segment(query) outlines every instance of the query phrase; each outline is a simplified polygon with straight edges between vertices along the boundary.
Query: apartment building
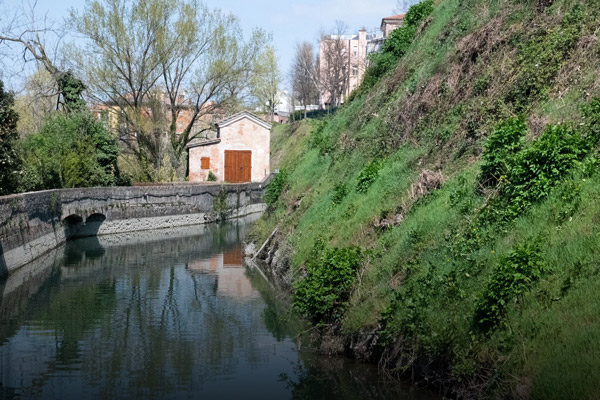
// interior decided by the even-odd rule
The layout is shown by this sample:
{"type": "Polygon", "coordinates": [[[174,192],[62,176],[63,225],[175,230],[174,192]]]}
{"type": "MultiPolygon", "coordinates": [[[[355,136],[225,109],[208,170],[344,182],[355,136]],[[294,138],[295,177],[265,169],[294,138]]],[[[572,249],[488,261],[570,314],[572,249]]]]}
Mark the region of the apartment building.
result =
{"type": "Polygon", "coordinates": [[[349,96],[351,92],[359,86],[368,64],[368,55],[381,49],[383,43],[393,30],[402,25],[405,14],[401,14],[383,18],[378,32],[368,33],[364,26],[357,34],[347,35],[327,35],[322,37],[320,41],[319,68],[321,84],[320,93],[320,106],[324,107],[340,105],[349,96]]]}

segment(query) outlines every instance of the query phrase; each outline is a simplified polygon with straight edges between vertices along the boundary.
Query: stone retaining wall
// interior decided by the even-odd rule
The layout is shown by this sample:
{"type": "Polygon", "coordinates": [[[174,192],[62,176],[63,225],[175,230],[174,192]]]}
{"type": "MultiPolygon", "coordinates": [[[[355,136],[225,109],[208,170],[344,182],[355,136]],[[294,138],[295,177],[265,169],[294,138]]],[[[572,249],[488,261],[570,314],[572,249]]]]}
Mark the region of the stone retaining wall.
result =
{"type": "Polygon", "coordinates": [[[264,211],[263,194],[267,181],[263,183],[234,184],[180,184],[149,186],[64,189],[27,193],[0,197],[0,276],[6,275],[63,243],[71,237],[92,236],[199,224],[247,215],[264,211]]]}

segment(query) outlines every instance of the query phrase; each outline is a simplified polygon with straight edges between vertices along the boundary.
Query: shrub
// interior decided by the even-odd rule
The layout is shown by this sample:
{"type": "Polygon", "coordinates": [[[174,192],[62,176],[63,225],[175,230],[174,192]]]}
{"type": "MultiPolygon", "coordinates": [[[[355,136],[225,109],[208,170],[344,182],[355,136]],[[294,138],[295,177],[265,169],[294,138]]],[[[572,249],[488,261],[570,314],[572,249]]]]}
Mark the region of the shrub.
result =
{"type": "Polygon", "coordinates": [[[264,197],[265,202],[269,207],[273,207],[279,198],[284,189],[287,185],[288,175],[286,171],[282,170],[273,178],[267,187],[264,197]]]}
{"type": "Polygon", "coordinates": [[[207,181],[212,182],[216,182],[217,180],[217,176],[211,171],[208,172],[207,181]]]}
{"type": "Polygon", "coordinates": [[[359,174],[356,188],[357,192],[362,193],[366,193],[372,184],[377,178],[379,173],[379,170],[383,167],[383,163],[380,161],[375,161],[368,164],[359,174]]]}
{"type": "Polygon", "coordinates": [[[427,17],[433,12],[433,0],[425,0],[411,6],[405,16],[404,21],[404,25],[416,27],[427,17]]]}
{"type": "Polygon", "coordinates": [[[392,31],[389,36],[384,43],[382,50],[382,54],[391,54],[398,59],[404,55],[410,46],[413,40],[416,31],[416,27],[407,24],[403,26],[392,31]]]}
{"type": "Polygon", "coordinates": [[[586,122],[585,124],[586,128],[586,133],[592,145],[597,146],[600,141],[600,98],[594,98],[591,103],[583,107],[583,116],[586,122]]]}
{"type": "Polygon", "coordinates": [[[361,261],[361,250],[355,247],[343,248],[336,248],[325,245],[324,240],[320,238],[315,245],[308,263],[306,277],[295,284],[294,289],[293,304],[296,310],[305,316],[310,317],[313,323],[332,322],[340,318],[343,311],[355,279],[357,269],[361,261]]]}
{"type": "Polygon", "coordinates": [[[338,183],[334,188],[333,194],[332,197],[332,203],[336,205],[341,203],[348,193],[348,189],[346,184],[344,183],[338,183]]]}
{"type": "Polygon", "coordinates": [[[108,133],[103,124],[95,119],[88,111],[66,113],[56,112],[50,115],[46,120],[40,132],[26,137],[22,143],[22,148],[25,165],[23,184],[25,190],[38,190],[68,187],[109,186],[127,183],[125,179],[121,179],[117,163],[119,150],[116,139],[108,133]]]}
{"type": "Polygon", "coordinates": [[[475,207],[475,191],[472,182],[468,181],[464,176],[460,176],[455,184],[451,185],[450,188],[449,203],[451,207],[457,209],[462,214],[470,214],[475,207]]]}
{"type": "Polygon", "coordinates": [[[479,179],[480,183],[487,186],[494,186],[505,177],[510,171],[514,156],[523,146],[523,139],[527,130],[527,126],[524,117],[507,119],[500,123],[496,128],[485,144],[481,172],[479,179]]]}
{"type": "Polygon", "coordinates": [[[589,147],[587,141],[576,131],[566,125],[555,125],[547,127],[542,136],[529,147],[516,154],[508,178],[507,184],[502,186],[501,191],[502,198],[509,203],[508,218],[515,218],[527,210],[531,204],[546,198],[552,188],[580,161],[589,153],[589,147]]]}
{"type": "MultiPolygon", "coordinates": [[[[321,119],[326,117],[333,116],[337,111],[339,107],[332,107],[328,109],[322,109],[307,111],[306,116],[307,119],[321,119]]],[[[304,110],[299,110],[294,112],[290,118],[294,121],[299,121],[304,119],[304,110]]]]}
{"type": "Polygon", "coordinates": [[[404,266],[404,270],[406,274],[406,278],[401,288],[393,294],[390,304],[382,310],[380,322],[382,327],[379,333],[384,346],[390,345],[395,342],[400,334],[405,337],[412,337],[421,334],[430,330],[426,321],[425,316],[430,306],[430,301],[440,289],[439,280],[437,277],[438,271],[434,265],[429,265],[427,273],[419,276],[410,276],[423,267],[411,261],[404,266]]]}
{"type": "Polygon", "coordinates": [[[511,157],[506,158],[506,175],[501,185],[498,197],[492,198],[482,217],[490,222],[498,220],[507,222],[515,219],[528,210],[532,204],[540,201],[547,197],[551,190],[576,166],[590,153],[590,143],[577,131],[567,125],[552,125],[547,127],[542,136],[527,147],[517,152],[511,157]]]}
{"type": "Polygon", "coordinates": [[[319,149],[320,155],[325,155],[331,151],[333,146],[331,138],[327,134],[325,130],[327,126],[327,121],[323,120],[320,120],[316,122],[314,130],[311,132],[310,141],[310,146],[319,149]]]}
{"type": "Polygon", "coordinates": [[[505,257],[502,258],[493,273],[490,280],[478,300],[474,315],[474,323],[476,328],[485,333],[492,331],[503,323],[510,303],[520,301],[522,297],[541,276],[547,269],[540,254],[540,247],[538,241],[528,240],[519,245],[505,257]]]}

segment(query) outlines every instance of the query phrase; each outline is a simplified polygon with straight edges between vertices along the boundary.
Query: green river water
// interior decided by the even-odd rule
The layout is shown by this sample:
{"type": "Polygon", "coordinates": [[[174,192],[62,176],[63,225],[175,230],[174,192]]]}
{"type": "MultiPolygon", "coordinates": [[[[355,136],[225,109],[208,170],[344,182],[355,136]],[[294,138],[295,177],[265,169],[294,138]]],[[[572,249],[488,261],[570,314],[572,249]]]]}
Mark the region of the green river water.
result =
{"type": "Polygon", "coordinates": [[[0,283],[0,399],[292,399],[436,399],[440,397],[384,377],[374,366],[339,357],[333,358],[317,355],[305,344],[300,352],[293,334],[282,322],[263,277],[243,267],[241,242],[253,219],[245,219],[218,225],[211,225],[79,239],[47,254],[0,283]]]}

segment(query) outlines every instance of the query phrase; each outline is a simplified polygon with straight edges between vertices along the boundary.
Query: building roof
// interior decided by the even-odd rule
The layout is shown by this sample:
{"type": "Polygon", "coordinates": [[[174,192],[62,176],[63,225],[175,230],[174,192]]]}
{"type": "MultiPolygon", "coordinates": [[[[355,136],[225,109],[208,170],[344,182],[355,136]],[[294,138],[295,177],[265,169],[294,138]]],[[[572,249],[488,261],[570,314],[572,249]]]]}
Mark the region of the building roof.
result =
{"type": "Polygon", "coordinates": [[[241,111],[216,123],[217,128],[222,128],[229,125],[234,123],[242,119],[247,118],[258,124],[266,129],[270,130],[272,126],[268,123],[256,115],[248,111],[241,111]]]}
{"type": "Polygon", "coordinates": [[[205,146],[221,143],[221,139],[219,138],[217,139],[211,139],[207,140],[193,141],[186,146],[188,149],[191,148],[205,146]]]}
{"type": "Polygon", "coordinates": [[[397,24],[399,25],[403,20],[405,16],[405,14],[397,14],[399,15],[395,15],[383,18],[381,22],[381,30],[385,29],[384,28],[384,24],[386,23],[397,24]]]}
{"type": "Polygon", "coordinates": [[[387,17],[385,17],[381,20],[403,20],[405,16],[405,14],[400,14],[396,15],[387,17]]]}

